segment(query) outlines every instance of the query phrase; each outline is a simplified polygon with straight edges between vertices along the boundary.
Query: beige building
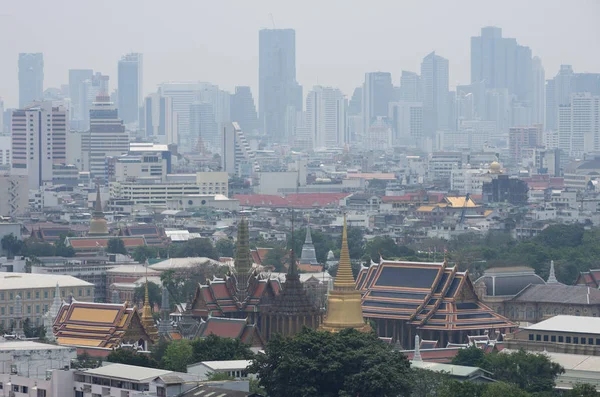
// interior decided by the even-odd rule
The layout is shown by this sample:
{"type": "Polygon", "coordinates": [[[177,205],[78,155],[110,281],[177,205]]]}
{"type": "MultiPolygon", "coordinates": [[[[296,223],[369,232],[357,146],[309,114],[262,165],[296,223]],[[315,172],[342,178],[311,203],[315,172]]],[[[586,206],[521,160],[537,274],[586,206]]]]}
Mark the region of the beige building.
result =
{"type": "Polygon", "coordinates": [[[52,275],[25,273],[0,273],[0,327],[8,329],[13,321],[17,319],[18,313],[22,312],[22,320],[29,318],[32,325],[37,326],[42,325],[42,317],[52,304],[57,284],[59,285],[59,289],[62,299],[67,300],[71,294],[76,301],[94,302],[94,285],[90,283],[71,276],[63,275],[52,275]],[[21,302],[21,311],[16,307],[17,300],[21,302]]]}

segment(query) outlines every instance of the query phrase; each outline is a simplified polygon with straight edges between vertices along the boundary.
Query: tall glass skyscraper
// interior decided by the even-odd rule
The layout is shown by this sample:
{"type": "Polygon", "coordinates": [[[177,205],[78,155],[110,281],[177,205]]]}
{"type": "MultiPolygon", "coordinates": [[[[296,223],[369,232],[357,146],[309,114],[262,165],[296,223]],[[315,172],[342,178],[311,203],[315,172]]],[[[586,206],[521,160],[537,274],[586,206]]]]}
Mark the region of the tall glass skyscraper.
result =
{"type": "Polygon", "coordinates": [[[139,53],[130,53],[122,57],[118,64],[118,103],[119,115],[125,124],[135,123],[139,122],[140,107],[142,107],[143,102],[143,56],[139,53]]]}
{"type": "Polygon", "coordinates": [[[432,52],[424,58],[421,67],[421,78],[423,93],[423,121],[424,131],[426,135],[433,138],[438,130],[444,130],[449,128],[449,65],[448,60],[432,52]]]}
{"type": "Polygon", "coordinates": [[[24,108],[36,100],[40,102],[43,98],[43,82],[44,76],[43,69],[44,65],[42,53],[20,53],[18,62],[19,92],[19,107],[24,108]]]}
{"type": "Polygon", "coordinates": [[[274,142],[282,142],[289,138],[285,136],[285,124],[286,112],[289,112],[291,107],[298,111],[302,110],[302,89],[296,81],[295,38],[295,31],[291,29],[261,29],[259,33],[259,117],[265,133],[274,142]]]}

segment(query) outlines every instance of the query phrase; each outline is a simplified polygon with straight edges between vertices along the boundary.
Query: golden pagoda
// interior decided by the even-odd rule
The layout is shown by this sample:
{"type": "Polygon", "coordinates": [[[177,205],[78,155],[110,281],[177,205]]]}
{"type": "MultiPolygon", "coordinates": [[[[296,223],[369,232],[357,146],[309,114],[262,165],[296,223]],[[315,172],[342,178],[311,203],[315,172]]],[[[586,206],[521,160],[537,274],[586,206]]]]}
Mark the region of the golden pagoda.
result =
{"type": "Polygon", "coordinates": [[[150,307],[149,298],[148,282],[146,279],[145,288],[145,296],[144,305],[142,309],[141,321],[143,326],[147,333],[153,341],[158,340],[158,330],[154,321],[152,314],[151,305],[150,307]]]}
{"type": "Polygon", "coordinates": [[[334,283],[333,288],[328,295],[327,313],[324,322],[319,329],[332,332],[338,332],[346,328],[354,328],[361,332],[367,332],[371,331],[371,327],[365,323],[363,316],[361,302],[361,295],[360,291],[356,290],[355,283],[351,267],[347,239],[347,231],[346,216],[344,216],[342,243],[338,268],[334,283]]]}
{"type": "Polygon", "coordinates": [[[97,185],[96,199],[93,212],[89,230],[88,236],[108,236],[108,226],[102,208],[99,185],[97,185]]]}

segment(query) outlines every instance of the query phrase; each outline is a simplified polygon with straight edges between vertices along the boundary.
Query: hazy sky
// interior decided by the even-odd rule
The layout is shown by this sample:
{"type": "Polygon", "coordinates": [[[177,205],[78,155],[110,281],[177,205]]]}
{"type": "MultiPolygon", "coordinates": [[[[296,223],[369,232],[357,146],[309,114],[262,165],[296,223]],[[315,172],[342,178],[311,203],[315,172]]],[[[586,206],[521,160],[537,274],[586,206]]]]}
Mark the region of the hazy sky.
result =
{"type": "Polygon", "coordinates": [[[7,107],[16,106],[18,98],[17,63],[18,52],[43,52],[45,64],[45,88],[68,82],[68,68],[91,68],[110,76],[111,90],[117,87],[117,62],[122,54],[133,51],[144,53],[144,93],[154,92],[158,83],[170,80],[192,80],[209,81],[231,91],[235,85],[251,85],[256,101],[258,68],[258,29],[272,26],[271,13],[277,28],[292,28],[296,30],[297,78],[306,93],[315,83],[338,87],[348,96],[362,82],[366,71],[390,71],[397,85],[401,70],[419,71],[421,59],[432,50],[450,60],[450,85],[470,82],[470,37],[478,34],[482,26],[493,25],[503,28],[504,37],[515,37],[521,45],[527,45],[542,59],[547,76],[553,76],[562,62],[572,64],[576,72],[600,72],[600,0],[461,0],[457,2],[417,0],[243,0],[236,1],[221,0],[0,0],[0,94],[7,107]]]}

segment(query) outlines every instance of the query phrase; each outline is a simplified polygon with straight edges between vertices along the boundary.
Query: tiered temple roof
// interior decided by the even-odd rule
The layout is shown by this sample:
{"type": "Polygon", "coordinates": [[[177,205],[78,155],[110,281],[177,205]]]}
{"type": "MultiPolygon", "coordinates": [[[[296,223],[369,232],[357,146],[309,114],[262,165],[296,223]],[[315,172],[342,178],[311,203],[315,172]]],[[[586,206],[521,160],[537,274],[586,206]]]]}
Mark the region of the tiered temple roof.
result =
{"type": "Polygon", "coordinates": [[[200,285],[196,290],[192,303],[192,313],[197,317],[217,316],[236,317],[247,317],[242,313],[255,313],[261,311],[261,306],[269,304],[273,297],[279,294],[280,290],[279,281],[262,276],[252,265],[248,240],[249,236],[247,220],[242,219],[238,227],[238,235],[235,262],[235,270],[230,272],[226,277],[212,279],[205,285],[200,285]]]}
{"type": "Polygon", "coordinates": [[[255,324],[249,324],[247,319],[233,319],[209,316],[206,320],[201,320],[200,326],[196,337],[205,338],[212,334],[221,337],[236,339],[240,339],[243,343],[248,344],[254,347],[258,347],[262,348],[265,344],[255,324]]]}
{"type": "Polygon", "coordinates": [[[357,278],[356,288],[363,294],[362,305],[364,316],[370,318],[404,320],[420,329],[427,330],[441,330],[445,331],[464,330],[497,329],[514,327],[514,324],[478,300],[467,272],[459,272],[457,266],[449,266],[445,261],[441,263],[431,263],[382,260],[379,264],[374,264],[367,268],[362,268],[357,278]]]}
{"type": "Polygon", "coordinates": [[[73,346],[94,356],[107,356],[113,349],[118,348],[125,344],[144,349],[152,339],[145,329],[137,310],[124,304],[114,304],[79,302],[75,301],[69,304],[63,304],[54,322],[54,334],[59,345],[73,346]]]}

